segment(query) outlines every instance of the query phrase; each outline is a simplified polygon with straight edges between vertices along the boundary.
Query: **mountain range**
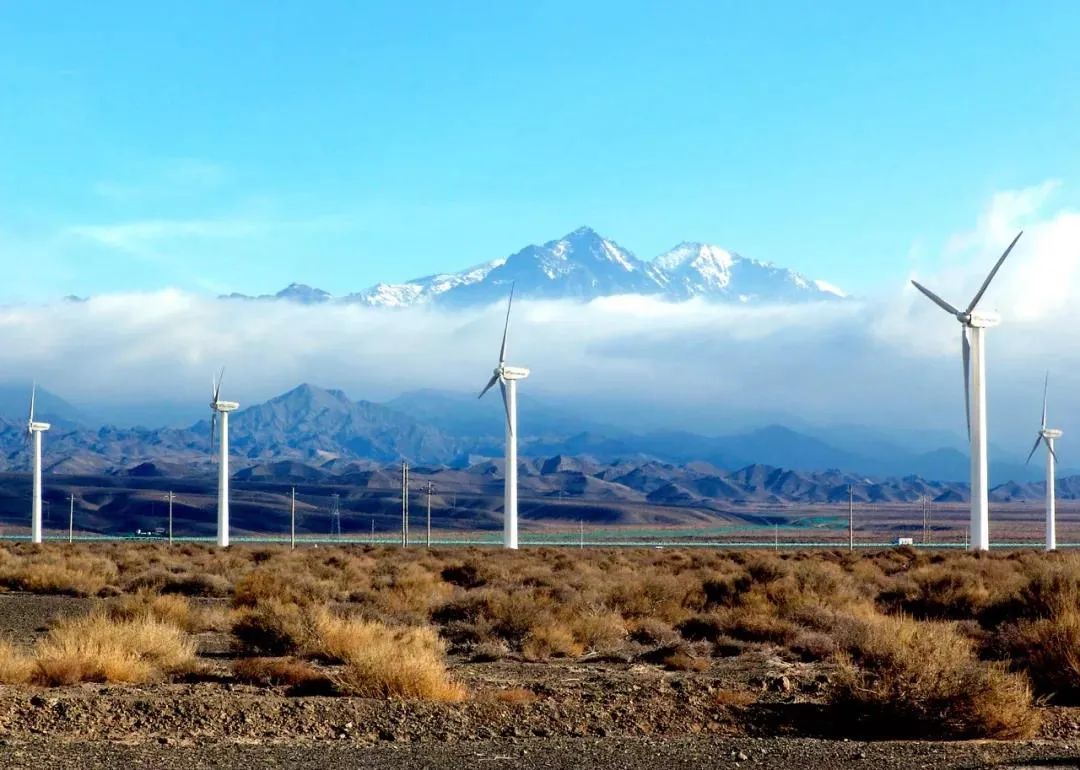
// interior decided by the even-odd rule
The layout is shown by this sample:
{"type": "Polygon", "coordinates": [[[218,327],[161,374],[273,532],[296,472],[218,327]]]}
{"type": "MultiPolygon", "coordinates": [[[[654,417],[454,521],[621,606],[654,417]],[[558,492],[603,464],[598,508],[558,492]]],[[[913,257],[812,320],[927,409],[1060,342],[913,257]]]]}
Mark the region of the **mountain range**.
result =
{"type": "Polygon", "coordinates": [[[585,226],[555,240],[524,248],[507,257],[486,262],[459,272],[430,275],[401,283],[383,283],[337,298],[323,290],[297,282],[273,295],[250,297],[239,293],[227,296],[233,299],[277,299],[309,304],[337,301],[377,307],[405,307],[422,304],[453,306],[485,305],[505,299],[512,283],[518,296],[531,298],[589,300],[601,297],[630,294],[649,295],[676,302],[697,298],[719,302],[756,303],[837,300],[847,296],[842,290],[824,281],[810,279],[793,271],[707,244],[684,242],[650,260],[639,259],[633,253],[585,226]]]}
{"type": "MultiPolygon", "coordinates": [[[[294,461],[322,469],[357,461],[385,463],[406,459],[413,463],[462,469],[503,455],[503,417],[501,409],[465,394],[426,390],[407,393],[385,403],[350,399],[344,392],[303,384],[271,400],[239,410],[229,421],[234,470],[279,461],[294,461]]],[[[837,469],[877,481],[892,478],[917,477],[944,482],[963,482],[968,476],[968,460],[962,452],[948,447],[919,452],[863,430],[855,443],[844,444],[835,436],[820,437],[776,424],[720,437],[673,431],[636,433],[587,419],[535,397],[521,412],[520,451],[523,458],[576,457],[603,464],[658,462],[675,465],[704,462],[718,468],[734,469],[764,464],[799,473],[822,473],[837,469]]],[[[116,473],[149,462],[197,471],[209,469],[214,462],[208,446],[209,426],[205,419],[185,428],[126,428],[88,423],[76,409],[47,391],[39,391],[39,418],[51,421],[54,427],[45,438],[45,469],[53,474],[116,473]]],[[[20,389],[0,390],[0,469],[19,472],[28,468],[25,434],[26,394],[20,389]]],[[[998,485],[1010,480],[1022,484],[1038,478],[1038,469],[1024,467],[1020,462],[1000,461],[991,465],[991,477],[998,485]]]]}

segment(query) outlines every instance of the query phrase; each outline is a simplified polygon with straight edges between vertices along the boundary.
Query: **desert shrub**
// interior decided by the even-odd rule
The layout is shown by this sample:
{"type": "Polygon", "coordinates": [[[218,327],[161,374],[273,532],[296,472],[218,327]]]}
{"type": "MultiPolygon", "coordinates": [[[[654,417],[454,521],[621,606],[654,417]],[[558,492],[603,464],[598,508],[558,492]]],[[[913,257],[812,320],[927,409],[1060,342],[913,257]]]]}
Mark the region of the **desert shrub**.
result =
{"type": "Polygon", "coordinates": [[[349,694],[362,697],[415,699],[452,702],[464,699],[466,694],[465,688],[450,678],[446,670],[443,645],[432,628],[391,628],[379,622],[357,620],[352,622],[351,633],[355,640],[338,681],[338,687],[349,694]]]}
{"type": "Polygon", "coordinates": [[[1038,693],[1053,697],[1058,702],[1073,704],[1080,702],[1080,611],[1070,608],[1061,610],[1052,616],[1003,625],[994,636],[993,643],[998,654],[1011,660],[1012,666],[1028,673],[1038,693]]]}
{"type": "Polygon", "coordinates": [[[275,601],[282,604],[299,605],[324,604],[330,600],[334,592],[333,586],[329,581],[317,579],[309,572],[300,570],[290,571],[280,570],[271,565],[266,565],[250,571],[236,582],[233,594],[233,604],[238,607],[253,607],[264,601],[275,601]]]}
{"type": "Polygon", "coordinates": [[[266,687],[285,686],[293,695],[330,695],[336,692],[335,684],[329,676],[308,663],[292,658],[277,658],[253,657],[239,659],[234,665],[234,674],[237,680],[246,683],[266,687]]]}
{"type": "Polygon", "coordinates": [[[679,671],[690,671],[699,672],[709,669],[709,660],[698,657],[688,645],[680,643],[663,646],[639,656],[642,661],[662,666],[668,670],[679,671]]]}
{"type": "Polygon", "coordinates": [[[557,622],[552,622],[545,625],[538,626],[530,631],[522,646],[522,654],[527,660],[536,661],[541,661],[553,658],[578,657],[584,653],[584,646],[574,635],[571,629],[557,622]]]}
{"type": "Polygon", "coordinates": [[[320,608],[313,613],[311,619],[312,627],[311,638],[308,644],[308,652],[328,662],[339,663],[345,662],[362,653],[361,647],[369,641],[372,633],[372,624],[366,620],[335,615],[325,608],[320,608]]]}
{"type": "Polygon", "coordinates": [[[487,641],[478,643],[471,648],[469,660],[475,663],[493,662],[504,659],[510,654],[510,650],[507,644],[501,640],[487,641]]]}
{"type": "Polygon", "coordinates": [[[230,581],[225,577],[210,573],[186,573],[179,575],[174,575],[161,586],[160,591],[166,594],[177,594],[190,597],[221,598],[228,596],[232,593],[233,587],[230,581]]]}
{"type": "Polygon", "coordinates": [[[472,562],[449,565],[443,568],[441,572],[441,579],[447,583],[467,589],[479,588],[487,583],[487,579],[479,568],[472,562]]]}
{"type": "Polygon", "coordinates": [[[740,603],[753,584],[753,580],[747,571],[732,574],[715,576],[706,580],[702,584],[706,608],[724,607],[728,608],[733,607],[740,603]]]}
{"type": "Polygon", "coordinates": [[[830,660],[838,651],[838,645],[831,635],[816,631],[800,630],[787,647],[802,660],[808,662],[830,660]]]}
{"type": "Polygon", "coordinates": [[[54,686],[79,682],[144,682],[161,675],[188,672],[194,663],[195,643],[177,627],[148,616],[125,620],[117,620],[105,614],[93,614],[85,617],[60,620],[36,646],[33,653],[34,672],[33,681],[39,684],[54,686]]]}
{"type": "Polygon", "coordinates": [[[442,580],[440,576],[420,564],[408,563],[401,565],[390,563],[385,570],[378,571],[372,577],[371,598],[370,602],[381,615],[401,622],[420,623],[426,619],[433,608],[443,605],[453,595],[454,587],[442,580]]]}
{"type": "Polygon", "coordinates": [[[722,636],[726,635],[723,621],[719,615],[714,613],[704,613],[690,617],[678,625],[677,629],[684,638],[691,641],[703,641],[714,642],[722,636]]]}
{"type": "Polygon", "coordinates": [[[299,653],[309,648],[313,637],[312,621],[307,608],[294,603],[288,603],[274,599],[264,599],[254,605],[239,610],[232,627],[232,633],[240,650],[249,653],[277,656],[299,653]]]}
{"type": "Polygon", "coordinates": [[[717,657],[735,657],[744,653],[750,646],[748,643],[737,640],[725,634],[721,634],[712,641],[713,655],[717,657]]]}
{"type": "Polygon", "coordinates": [[[629,624],[629,638],[636,643],[649,646],[658,645],[668,645],[676,643],[681,635],[668,623],[662,620],[653,618],[642,618],[629,624]]]}
{"type": "Polygon", "coordinates": [[[1020,738],[1032,735],[1038,724],[1030,687],[1023,677],[1006,672],[1002,667],[976,660],[969,641],[957,633],[951,625],[937,622],[917,622],[905,617],[866,616],[851,624],[840,642],[839,669],[831,691],[832,702],[843,709],[864,734],[880,736],[934,738],[1020,738]]]}
{"type": "Polygon", "coordinates": [[[520,645],[538,630],[553,624],[556,616],[556,602],[547,594],[534,590],[510,594],[496,594],[490,605],[492,632],[512,645],[520,645]]]}
{"type": "Polygon", "coordinates": [[[11,590],[26,591],[31,593],[82,596],[97,596],[105,589],[116,582],[119,574],[116,565],[111,559],[75,552],[65,552],[49,547],[38,546],[35,550],[9,560],[0,565],[0,585],[11,590]]]}
{"type": "Polygon", "coordinates": [[[34,666],[29,656],[23,651],[7,640],[0,640],[0,684],[26,684],[34,673],[34,666]]]}
{"type": "Polygon", "coordinates": [[[799,627],[792,622],[776,616],[757,608],[741,607],[726,611],[718,615],[720,626],[724,634],[742,641],[778,644],[782,646],[791,643],[799,633],[799,627]]]}
{"type": "Polygon", "coordinates": [[[604,610],[595,609],[575,614],[568,622],[572,635],[587,651],[598,652],[608,652],[618,649],[625,641],[627,634],[625,622],[619,614],[604,610]]]}

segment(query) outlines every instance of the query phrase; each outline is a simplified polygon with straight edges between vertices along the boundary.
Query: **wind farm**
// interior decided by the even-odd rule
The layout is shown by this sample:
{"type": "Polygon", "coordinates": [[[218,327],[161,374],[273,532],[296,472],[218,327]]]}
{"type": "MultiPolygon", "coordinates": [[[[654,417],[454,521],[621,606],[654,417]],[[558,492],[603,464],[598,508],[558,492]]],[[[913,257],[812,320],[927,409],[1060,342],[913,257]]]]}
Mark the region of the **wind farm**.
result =
{"type": "Polygon", "coordinates": [[[1080,160],[1076,148],[1079,5],[985,4],[972,13],[941,5],[641,3],[237,3],[204,5],[0,3],[0,764],[14,768],[561,768],[637,770],[915,768],[1033,770],[1076,765],[1080,754],[1080,462],[1069,441],[1080,428],[1080,160]]]}

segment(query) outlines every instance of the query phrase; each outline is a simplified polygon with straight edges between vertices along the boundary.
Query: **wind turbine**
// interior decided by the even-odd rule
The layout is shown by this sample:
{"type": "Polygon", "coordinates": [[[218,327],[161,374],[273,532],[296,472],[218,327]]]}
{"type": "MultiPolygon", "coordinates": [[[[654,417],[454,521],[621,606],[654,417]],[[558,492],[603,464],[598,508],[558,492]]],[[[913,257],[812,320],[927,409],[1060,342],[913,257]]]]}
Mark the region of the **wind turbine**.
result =
{"type": "Polygon", "coordinates": [[[512,284],[509,300],[498,365],[494,370],[493,375],[479,395],[480,399],[498,382],[504,403],[506,422],[505,474],[504,487],[504,549],[518,549],[517,492],[517,411],[516,382],[527,377],[531,371],[527,368],[506,365],[507,337],[514,289],[512,284]]]}
{"type": "Polygon", "coordinates": [[[229,544],[229,472],[228,449],[228,414],[239,408],[239,403],[219,399],[224,370],[223,368],[218,377],[212,380],[212,399],[210,403],[212,414],[210,425],[210,447],[212,452],[217,419],[220,417],[221,423],[219,444],[220,448],[218,494],[218,523],[217,546],[226,548],[229,544]]]}
{"type": "Polygon", "coordinates": [[[970,549],[976,551],[989,550],[988,511],[988,475],[984,337],[986,329],[998,325],[1001,319],[995,314],[976,312],[976,308],[994,277],[1022,234],[1021,230],[1001,256],[966,309],[959,310],[916,281],[912,281],[914,286],[942,309],[954,316],[961,323],[962,349],[967,423],[971,457],[971,496],[970,549]]]}
{"type": "Polygon", "coordinates": [[[42,434],[52,428],[49,423],[34,421],[34,415],[36,396],[36,383],[32,387],[32,394],[27,425],[27,437],[33,447],[32,474],[33,481],[32,502],[32,543],[42,543],[42,467],[41,463],[42,449],[42,434]]]}
{"type": "Polygon", "coordinates": [[[1026,461],[1029,462],[1041,443],[1045,443],[1047,449],[1046,468],[1046,542],[1045,549],[1049,551],[1056,550],[1056,530],[1055,469],[1057,460],[1054,444],[1055,439],[1059,438],[1064,434],[1060,429],[1047,428],[1047,399],[1048,373],[1044,385],[1044,395],[1041,425],[1036,440],[1026,461]]]}

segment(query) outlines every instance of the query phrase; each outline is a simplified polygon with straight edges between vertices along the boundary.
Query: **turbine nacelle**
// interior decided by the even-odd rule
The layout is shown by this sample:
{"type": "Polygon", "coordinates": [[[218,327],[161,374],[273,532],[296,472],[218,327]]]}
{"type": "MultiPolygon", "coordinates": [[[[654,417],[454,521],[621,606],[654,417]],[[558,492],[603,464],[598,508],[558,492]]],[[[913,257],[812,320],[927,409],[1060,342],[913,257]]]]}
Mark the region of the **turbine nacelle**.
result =
{"type": "Polygon", "coordinates": [[[237,402],[219,400],[210,403],[210,408],[216,412],[231,412],[237,410],[241,405],[237,402]]]}
{"type": "Polygon", "coordinates": [[[1044,429],[1039,432],[1041,436],[1046,439],[1057,439],[1063,437],[1063,431],[1059,429],[1044,429]]]}
{"type": "Polygon", "coordinates": [[[1000,325],[1001,321],[1000,315],[994,312],[986,311],[980,311],[967,314],[966,318],[960,320],[967,326],[973,328],[991,328],[1000,325]]]}
{"type": "Polygon", "coordinates": [[[51,423],[38,422],[30,421],[27,428],[28,433],[43,432],[51,429],[51,423]]]}
{"type": "Polygon", "coordinates": [[[524,367],[508,366],[501,366],[495,370],[494,375],[506,381],[513,380],[521,380],[526,378],[530,375],[530,370],[524,367]]]}

